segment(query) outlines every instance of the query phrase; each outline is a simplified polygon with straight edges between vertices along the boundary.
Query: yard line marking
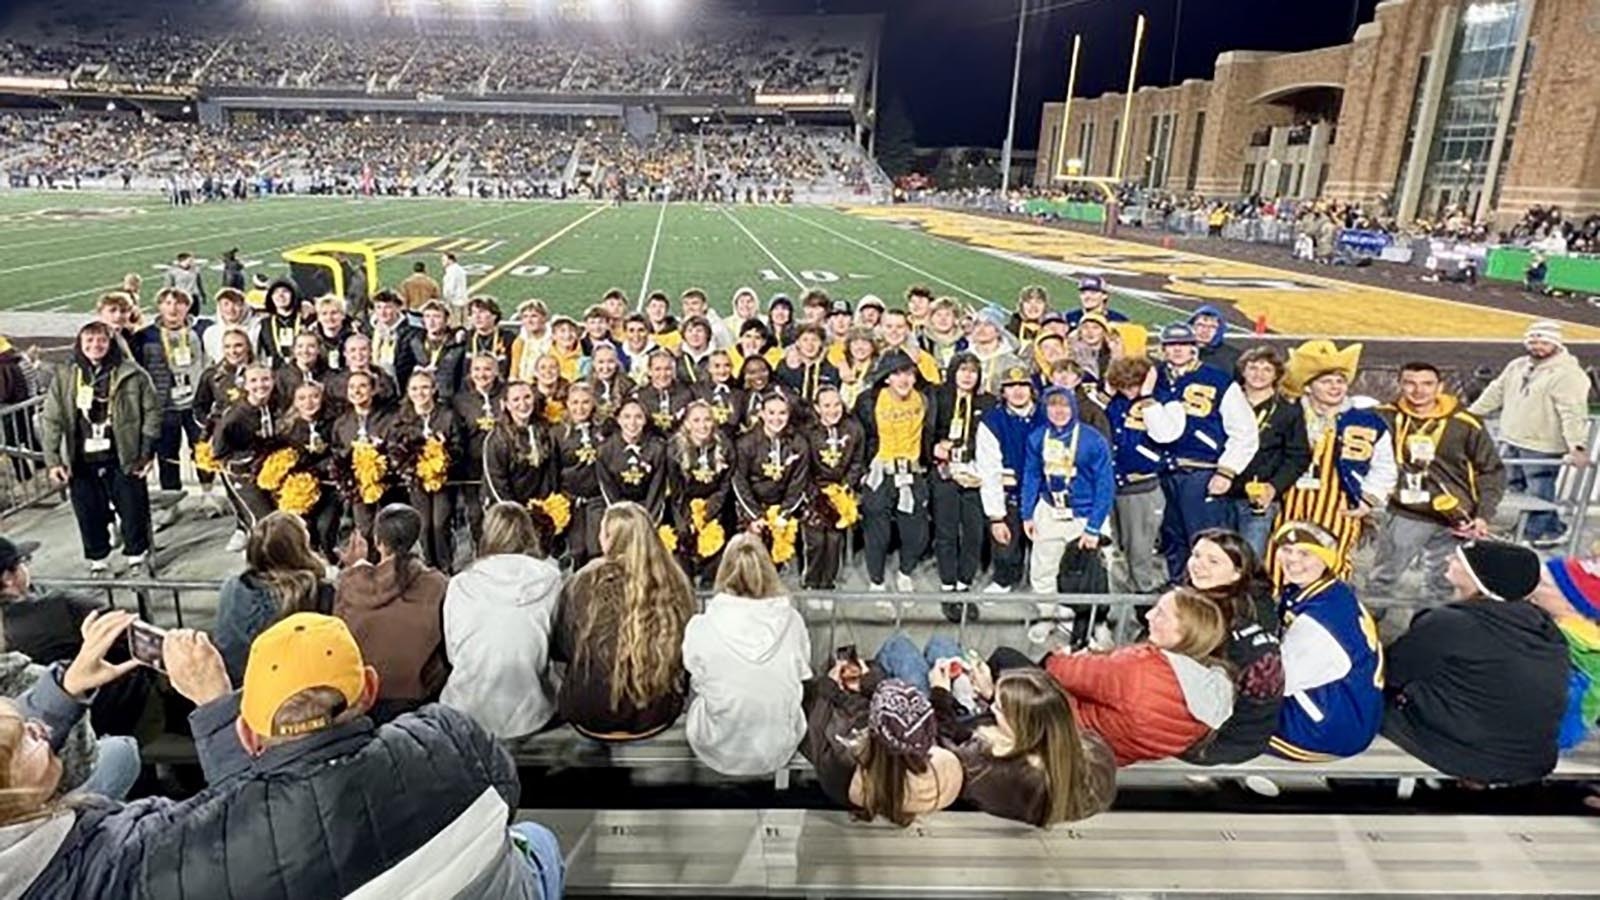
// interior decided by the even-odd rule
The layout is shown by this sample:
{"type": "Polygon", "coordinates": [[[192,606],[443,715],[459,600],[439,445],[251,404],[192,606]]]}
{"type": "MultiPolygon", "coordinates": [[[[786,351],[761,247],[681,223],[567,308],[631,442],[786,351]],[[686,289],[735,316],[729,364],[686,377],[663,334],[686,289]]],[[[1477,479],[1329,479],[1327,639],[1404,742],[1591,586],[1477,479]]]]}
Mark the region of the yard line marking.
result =
{"type": "Polygon", "coordinates": [[[660,205],[660,210],[640,288],[637,295],[636,308],[642,311],[661,235],[667,206],[667,201],[663,200],[660,205]]]}
{"type": "MultiPolygon", "coordinates": [[[[7,275],[49,267],[64,266],[114,256],[135,254],[162,248],[179,246],[196,243],[197,239],[192,236],[136,247],[114,249],[87,255],[62,259],[53,259],[0,270],[0,275],[7,275]]],[[[365,210],[344,211],[307,219],[299,220],[296,224],[301,225],[358,214],[365,210]]],[[[285,223],[278,222],[230,232],[230,236],[255,233],[283,228],[285,223]]]]}
{"type": "MultiPolygon", "coordinates": [[[[461,206],[446,204],[431,212],[417,212],[409,209],[400,217],[355,229],[351,235],[399,226],[408,226],[415,221],[442,215],[460,213],[461,206]]],[[[120,287],[120,282],[10,306],[14,310],[27,310],[51,304],[58,304],[50,307],[52,311],[66,308],[62,301],[90,294],[100,293],[120,287]]],[[[527,211],[523,209],[507,215],[494,218],[451,232],[447,237],[457,235],[500,222],[527,211]]],[[[292,242],[261,251],[261,255],[268,256],[302,244],[316,242],[313,238],[301,237],[292,242]]],[[[371,212],[364,208],[361,212],[371,212]]]]}
{"type": "Polygon", "coordinates": [[[482,279],[468,288],[469,294],[477,294],[490,284],[521,264],[534,255],[571,231],[610,207],[606,205],[595,206],[588,212],[488,274],[482,279]]]}
{"type": "Polygon", "coordinates": [[[803,291],[808,286],[798,277],[757,237],[725,207],[719,207],[722,214],[738,228],[780,269],[803,291]]]}
{"type": "Polygon", "coordinates": [[[929,280],[941,283],[987,305],[998,305],[997,302],[981,295],[959,284],[934,274],[837,230],[794,213],[782,207],[772,207],[783,214],[814,228],[821,230],[862,249],[866,250],[890,262],[929,280]]]}

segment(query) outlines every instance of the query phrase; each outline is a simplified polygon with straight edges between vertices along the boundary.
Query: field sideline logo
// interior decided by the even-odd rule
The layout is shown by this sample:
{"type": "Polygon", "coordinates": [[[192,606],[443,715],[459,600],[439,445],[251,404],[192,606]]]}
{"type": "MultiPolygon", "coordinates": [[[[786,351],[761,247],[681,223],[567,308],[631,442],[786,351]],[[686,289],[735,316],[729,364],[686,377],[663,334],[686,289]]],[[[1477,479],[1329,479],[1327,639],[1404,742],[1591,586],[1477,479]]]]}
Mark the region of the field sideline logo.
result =
{"type": "Polygon", "coordinates": [[[74,222],[107,221],[126,219],[146,214],[148,210],[142,207],[120,206],[118,207],[70,207],[37,209],[0,216],[0,222],[13,223],[40,222],[74,222]]]}

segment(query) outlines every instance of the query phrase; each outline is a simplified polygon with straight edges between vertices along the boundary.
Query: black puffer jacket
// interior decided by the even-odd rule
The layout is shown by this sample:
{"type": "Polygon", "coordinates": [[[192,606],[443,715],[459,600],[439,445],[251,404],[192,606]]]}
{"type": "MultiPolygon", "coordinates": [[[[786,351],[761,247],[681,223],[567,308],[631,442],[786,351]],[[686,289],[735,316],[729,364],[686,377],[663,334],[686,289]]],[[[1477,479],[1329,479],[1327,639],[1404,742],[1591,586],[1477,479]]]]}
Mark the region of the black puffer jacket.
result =
{"type": "Polygon", "coordinates": [[[251,760],[232,733],[239,703],[235,694],[199,708],[190,718],[209,788],[185,802],[152,798],[125,805],[90,799],[76,809],[76,822],[23,900],[64,897],[130,897],[171,900],[348,896],[365,885],[361,897],[378,892],[386,899],[441,897],[531,900],[539,895],[528,867],[510,842],[506,827],[519,799],[519,784],[511,758],[481,727],[456,710],[434,704],[379,728],[363,717],[310,737],[273,747],[251,760]]]}

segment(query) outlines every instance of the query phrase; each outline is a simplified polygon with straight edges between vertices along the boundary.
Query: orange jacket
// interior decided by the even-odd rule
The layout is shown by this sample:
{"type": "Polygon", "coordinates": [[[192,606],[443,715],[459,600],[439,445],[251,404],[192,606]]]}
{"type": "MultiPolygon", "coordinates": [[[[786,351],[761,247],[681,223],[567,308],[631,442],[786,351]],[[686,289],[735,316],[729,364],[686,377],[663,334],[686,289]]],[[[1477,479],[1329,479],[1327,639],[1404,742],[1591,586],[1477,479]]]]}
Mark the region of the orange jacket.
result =
{"type": "Polygon", "coordinates": [[[1145,643],[1105,653],[1051,654],[1044,668],[1068,691],[1079,724],[1101,735],[1112,748],[1119,766],[1178,755],[1224,722],[1232,712],[1233,685],[1226,672],[1145,643]]]}

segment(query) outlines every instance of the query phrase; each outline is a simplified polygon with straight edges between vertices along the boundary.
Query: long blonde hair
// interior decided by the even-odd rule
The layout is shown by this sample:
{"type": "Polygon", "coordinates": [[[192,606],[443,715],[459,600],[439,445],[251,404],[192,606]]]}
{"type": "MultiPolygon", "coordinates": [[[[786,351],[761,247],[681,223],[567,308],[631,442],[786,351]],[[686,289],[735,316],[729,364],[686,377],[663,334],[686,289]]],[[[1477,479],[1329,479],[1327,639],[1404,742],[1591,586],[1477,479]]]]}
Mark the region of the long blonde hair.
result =
{"type": "Polygon", "coordinates": [[[12,780],[13,760],[19,750],[24,736],[25,722],[21,711],[10,698],[0,698],[0,751],[0,827],[50,815],[58,807],[38,791],[19,788],[12,780]]]}
{"type": "Polygon", "coordinates": [[[594,646],[596,636],[614,635],[615,643],[611,664],[610,702],[615,712],[625,700],[640,708],[675,689],[682,676],[681,643],[686,624],[696,609],[691,583],[659,538],[655,523],[641,505],[625,501],[607,508],[600,525],[606,561],[619,569],[624,588],[619,592],[596,590],[578,630],[577,645],[581,654],[594,646]]]}
{"type": "Polygon", "coordinates": [[[1080,782],[1086,766],[1082,739],[1071,707],[1063,690],[1046,672],[1036,669],[1017,669],[1006,672],[995,685],[996,701],[1012,731],[1012,748],[995,754],[998,759],[1037,758],[1048,782],[1048,796],[1043,826],[1084,818],[1093,806],[1080,782]]]}
{"type": "Polygon", "coordinates": [[[527,508],[515,502],[502,501],[492,505],[485,511],[482,523],[482,536],[478,546],[477,558],[503,554],[519,554],[541,559],[546,558],[542,537],[527,508]]]}
{"type": "Polygon", "coordinates": [[[732,538],[726,545],[715,579],[715,588],[718,592],[744,598],[763,599],[783,596],[785,591],[764,542],[750,533],[741,533],[732,538]]]}
{"type": "Polygon", "coordinates": [[[1218,603],[1202,592],[1188,587],[1177,587],[1171,593],[1175,615],[1182,628],[1183,636],[1176,646],[1168,648],[1171,652],[1190,657],[1203,663],[1222,665],[1216,658],[1229,634],[1229,616],[1218,603]]]}

